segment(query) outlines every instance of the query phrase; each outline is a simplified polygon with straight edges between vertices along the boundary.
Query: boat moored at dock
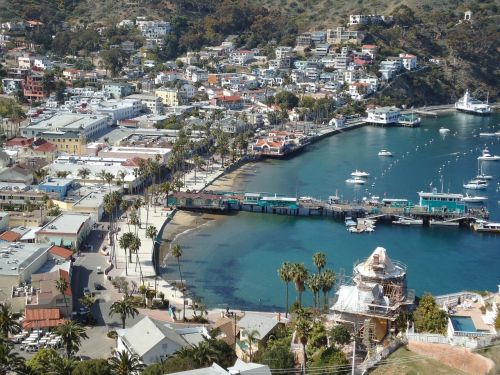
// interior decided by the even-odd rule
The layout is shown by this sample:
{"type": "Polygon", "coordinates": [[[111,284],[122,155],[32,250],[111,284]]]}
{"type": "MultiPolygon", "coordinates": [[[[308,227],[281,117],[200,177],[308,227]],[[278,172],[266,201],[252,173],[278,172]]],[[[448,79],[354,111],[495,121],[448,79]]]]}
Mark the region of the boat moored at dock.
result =
{"type": "Polygon", "coordinates": [[[401,225],[423,225],[423,220],[421,219],[416,219],[400,217],[398,220],[392,221],[392,224],[401,225]]]}
{"type": "Polygon", "coordinates": [[[478,232],[499,233],[500,235],[500,223],[489,222],[481,220],[472,225],[473,229],[478,232]]]}
{"type": "Polygon", "coordinates": [[[469,92],[467,89],[464,96],[458,100],[455,104],[455,109],[459,111],[473,114],[482,115],[491,115],[491,107],[486,103],[484,103],[470,96],[469,92]]]}
{"type": "Polygon", "coordinates": [[[462,199],[463,202],[470,203],[482,203],[488,199],[487,197],[481,196],[473,196],[466,194],[462,199]]]}

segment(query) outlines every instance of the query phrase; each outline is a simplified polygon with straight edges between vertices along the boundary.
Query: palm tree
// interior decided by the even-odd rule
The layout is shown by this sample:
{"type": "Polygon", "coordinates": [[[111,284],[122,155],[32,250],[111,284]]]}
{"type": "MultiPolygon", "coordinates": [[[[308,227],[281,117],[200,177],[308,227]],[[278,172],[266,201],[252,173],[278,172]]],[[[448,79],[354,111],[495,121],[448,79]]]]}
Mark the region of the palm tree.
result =
{"type": "Polygon", "coordinates": [[[253,352],[253,344],[256,343],[258,338],[260,338],[260,335],[258,331],[257,330],[253,330],[251,331],[244,331],[245,337],[246,335],[246,340],[244,341],[247,341],[249,346],[249,358],[250,362],[252,362],[253,352]]]}
{"type": "Polygon", "coordinates": [[[92,315],[91,310],[96,301],[95,298],[90,295],[84,295],[83,297],[79,299],[79,301],[87,310],[87,318],[88,318],[92,315]]]}
{"type": "MultiPolygon", "coordinates": [[[[127,249],[129,249],[133,239],[133,237],[135,237],[133,233],[129,232],[122,234],[120,238],[119,239],[119,245],[125,252],[125,256],[127,256],[127,249]]],[[[126,257],[125,259],[126,275],[128,275],[127,262],[126,257]]],[[[129,250],[129,262],[132,262],[131,256],[131,252],[129,250]]]]}
{"type": "Polygon", "coordinates": [[[139,313],[130,297],[126,297],[121,300],[116,301],[112,304],[110,308],[109,315],[112,316],[115,314],[119,314],[122,322],[122,328],[125,329],[126,317],[130,316],[133,318],[139,313]]]}
{"type": "Polygon", "coordinates": [[[316,309],[319,305],[319,293],[321,289],[321,282],[320,275],[316,274],[311,274],[307,280],[307,284],[313,293],[313,300],[314,306],[316,309]]]}
{"type": "Polygon", "coordinates": [[[0,332],[3,338],[7,339],[9,334],[18,334],[21,330],[21,326],[18,320],[22,315],[19,313],[13,312],[10,304],[5,303],[0,305],[0,332]]]}
{"type": "Polygon", "coordinates": [[[73,371],[79,362],[71,358],[62,358],[59,356],[55,357],[50,363],[47,369],[43,372],[52,375],[72,375],[73,371]]]}
{"type": "Polygon", "coordinates": [[[321,278],[321,288],[323,292],[324,296],[324,307],[325,311],[327,309],[328,301],[328,295],[330,291],[332,289],[336,282],[336,277],[335,273],[331,270],[330,269],[326,269],[321,275],[320,280],[321,278]]]}
{"type": "Polygon", "coordinates": [[[60,336],[66,351],[67,358],[70,358],[74,352],[78,351],[81,344],[82,339],[89,339],[85,331],[85,328],[78,323],[74,321],[65,321],[56,327],[55,332],[60,336]]]}
{"type": "Polygon", "coordinates": [[[201,367],[208,366],[212,365],[218,358],[218,353],[216,349],[212,347],[208,341],[204,341],[196,345],[191,349],[191,353],[190,358],[201,367]]]}
{"type": "Polygon", "coordinates": [[[183,253],[181,246],[179,244],[175,244],[172,248],[172,256],[174,256],[177,260],[179,273],[180,275],[180,282],[182,287],[183,301],[183,320],[185,320],[185,312],[186,306],[185,293],[185,289],[183,285],[182,272],[181,273],[180,258],[182,257],[183,253]]]}
{"type": "Polygon", "coordinates": [[[24,361],[14,349],[14,345],[5,339],[0,337],[0,375],[5,375],[13,373],[22,373],[20,372],[24,367],[24,361]]]}
{"type": "Polygon", "coordinates": [[[79,169],[77,175],[83,179],[84,185],[86,180],[89,176],[91,172],[89,168],[84,167],[84,168],[79,169]]]}
{"type": "Polygon", "coordinates": [[[325,267],[326,263],[326,257],[325,253],[321,252],[315,252],[317,253],[313,254],[313,262],[315,266],[316,266],[318,270],[318,274],[321,275],[321,270],[325,267]]]}
{"type": "Polygon", "coordinates": [[[307,362],[307,358],[306,347],[312,327],[312,326],[309,320],[305,319],[300,319],[300,318],[296,321],[295,326],[295,328],[296,336],[302,345],[303,350],[304,362],[304,366],[305,366],[307,362]]]}
{"type": "Polygon", "coordinates": [[[302,295],[305,289],[305,283],[308,277],[308,271],[303,263],[294,263],[291,270],[292,274],[293,281],[297,292],[297,299],[299,303],[299,307],[303,306],[302,305],[302,295]]]}
{"type": "Polygon", "coordinates": [[[167,208],[169,203],[168,204],[169,193],[172,189],[172,186],[170,182],[166,181],[160,185],[160,191],[166,195],[166,200],[167,208]]]}
{"type": "MultiPolygon", "coordinates": [[[[136,235],[135,234],[130,244],[129,253],[135,253],[136,257],[136,265],[135,272],[137,268],[138,263],[140,267],[140,264],[138,254],[139,251],[141,246],[141,242],[140,238],[136,235]]],[[[141,282],[142,280],[142,270],[140,268],[141,278],[141,282]]]]}
{"type": "Polygon", "coordinates": [[[280,268],[278,270],[278,274],[282,282],[283,281],[286,285],[286,313],[285,317],[288,318],[289,302],[289,283],[294,280],[293,279],[291,271],[292,269],[292,265],[288,262],[284,262],[280,268]]]}
{"type": "Polygon", "coordinates": [[[140,360],[140,358],[135,354],[130,354],[125,350],[121,351],[115,351],[112,356],[108,359],[108,363],[110,368],[113,375],[130,375],[139,374],[145,367],[140,360]]]}
{"type": "Polygon", "coordinates": [[[146,230],[146,236],[150,238],[153,242],[153,247],[154,245],[154,240],[156,237],[158,233],[158,232],[156,227],[151,225],[152,226],[148,226],[146,230]]]}
{"type": "Polygon", "coordinates": [[[37,183],[39,183],[48,175],[48,171],[46,169],[38,168],[33,172],[33,176],[34,176],[37,183]]]}
{"type": "Polygon", "coordinates": [[[70,314],[66,297],[66,293],[69,288],[69,284],[67,280],[66,279],[62,277],[55,281],[56,285],[56,288],[63,297],[65,303],[66,309],[66,316],[69,318],[70,314]]]}
{"type": "Polygon", "coordinates": [[[194,167],[195,175],[195,185],[197,182],[197,173],[205,163],[203,159],[198,155],[195,155],[193,158],[194,167]]]}

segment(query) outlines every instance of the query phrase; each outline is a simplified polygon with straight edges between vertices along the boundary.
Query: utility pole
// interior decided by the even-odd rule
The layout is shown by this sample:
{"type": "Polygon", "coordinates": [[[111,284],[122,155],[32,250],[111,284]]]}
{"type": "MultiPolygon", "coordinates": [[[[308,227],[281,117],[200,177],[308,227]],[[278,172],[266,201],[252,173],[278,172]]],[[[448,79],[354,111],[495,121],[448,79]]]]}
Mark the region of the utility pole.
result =
{"type": "Polygon", "coordinates": [[[355,338],[353,338],[353,347],[352,364],[352,375],[356,374],[355,373],[355,359],[356,343],[355,338]]]}

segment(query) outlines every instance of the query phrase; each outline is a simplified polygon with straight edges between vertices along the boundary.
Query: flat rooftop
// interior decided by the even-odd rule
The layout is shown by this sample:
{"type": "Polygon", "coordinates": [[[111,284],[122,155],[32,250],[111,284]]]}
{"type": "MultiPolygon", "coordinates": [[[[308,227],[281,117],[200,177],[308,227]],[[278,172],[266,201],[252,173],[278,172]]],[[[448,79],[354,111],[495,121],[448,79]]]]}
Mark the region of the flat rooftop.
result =
{"type": "Polygon", "coordinates": [[[41,121],[35,124],[31,124],[25,127],[26,129],[45,131],[79,131],[88,127],[96,123],[107,119],[109,117],[102,115],[86,114],[60,113],[62,114],[57,114],[47,119],[41,121]]]}
{"type": "Polygon", "coordinates": [[[108,193],[104,192],[91,192],[76,202],[75,202],[73,206],[75,209],[82,208],[96,208],[103,204],[104,198],[104,196],[108,193]]]}
{"type": "Polygon", "coordinates": [[[27,268],[33,261],[49,250],[50,244],[15,243],[0,243],[0,275],[7,276],[15,276],[19,275],[20,270],[27,268]]]}
{"type": "Polygon", "coordinates": [[[89,214],[69,213],[63,213],[45,225],[38,233],[57,234],[77,234],[80,230],[84,223],[90,218],[89,214]]]}

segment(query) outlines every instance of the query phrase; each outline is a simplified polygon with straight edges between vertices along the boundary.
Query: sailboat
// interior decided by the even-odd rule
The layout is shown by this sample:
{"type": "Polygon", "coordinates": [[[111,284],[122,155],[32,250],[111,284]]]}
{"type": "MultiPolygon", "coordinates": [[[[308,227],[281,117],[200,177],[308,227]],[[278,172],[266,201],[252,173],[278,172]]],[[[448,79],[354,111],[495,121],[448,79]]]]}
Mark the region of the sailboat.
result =
{"type": "Polygon", "coordinates": [[[480,160],[478,160],[478,174],[476,177],[476,179],[485,180],[490,180],[494,177],[490,175],[485,175],[482,168],[482,164],[480,160]]]}

